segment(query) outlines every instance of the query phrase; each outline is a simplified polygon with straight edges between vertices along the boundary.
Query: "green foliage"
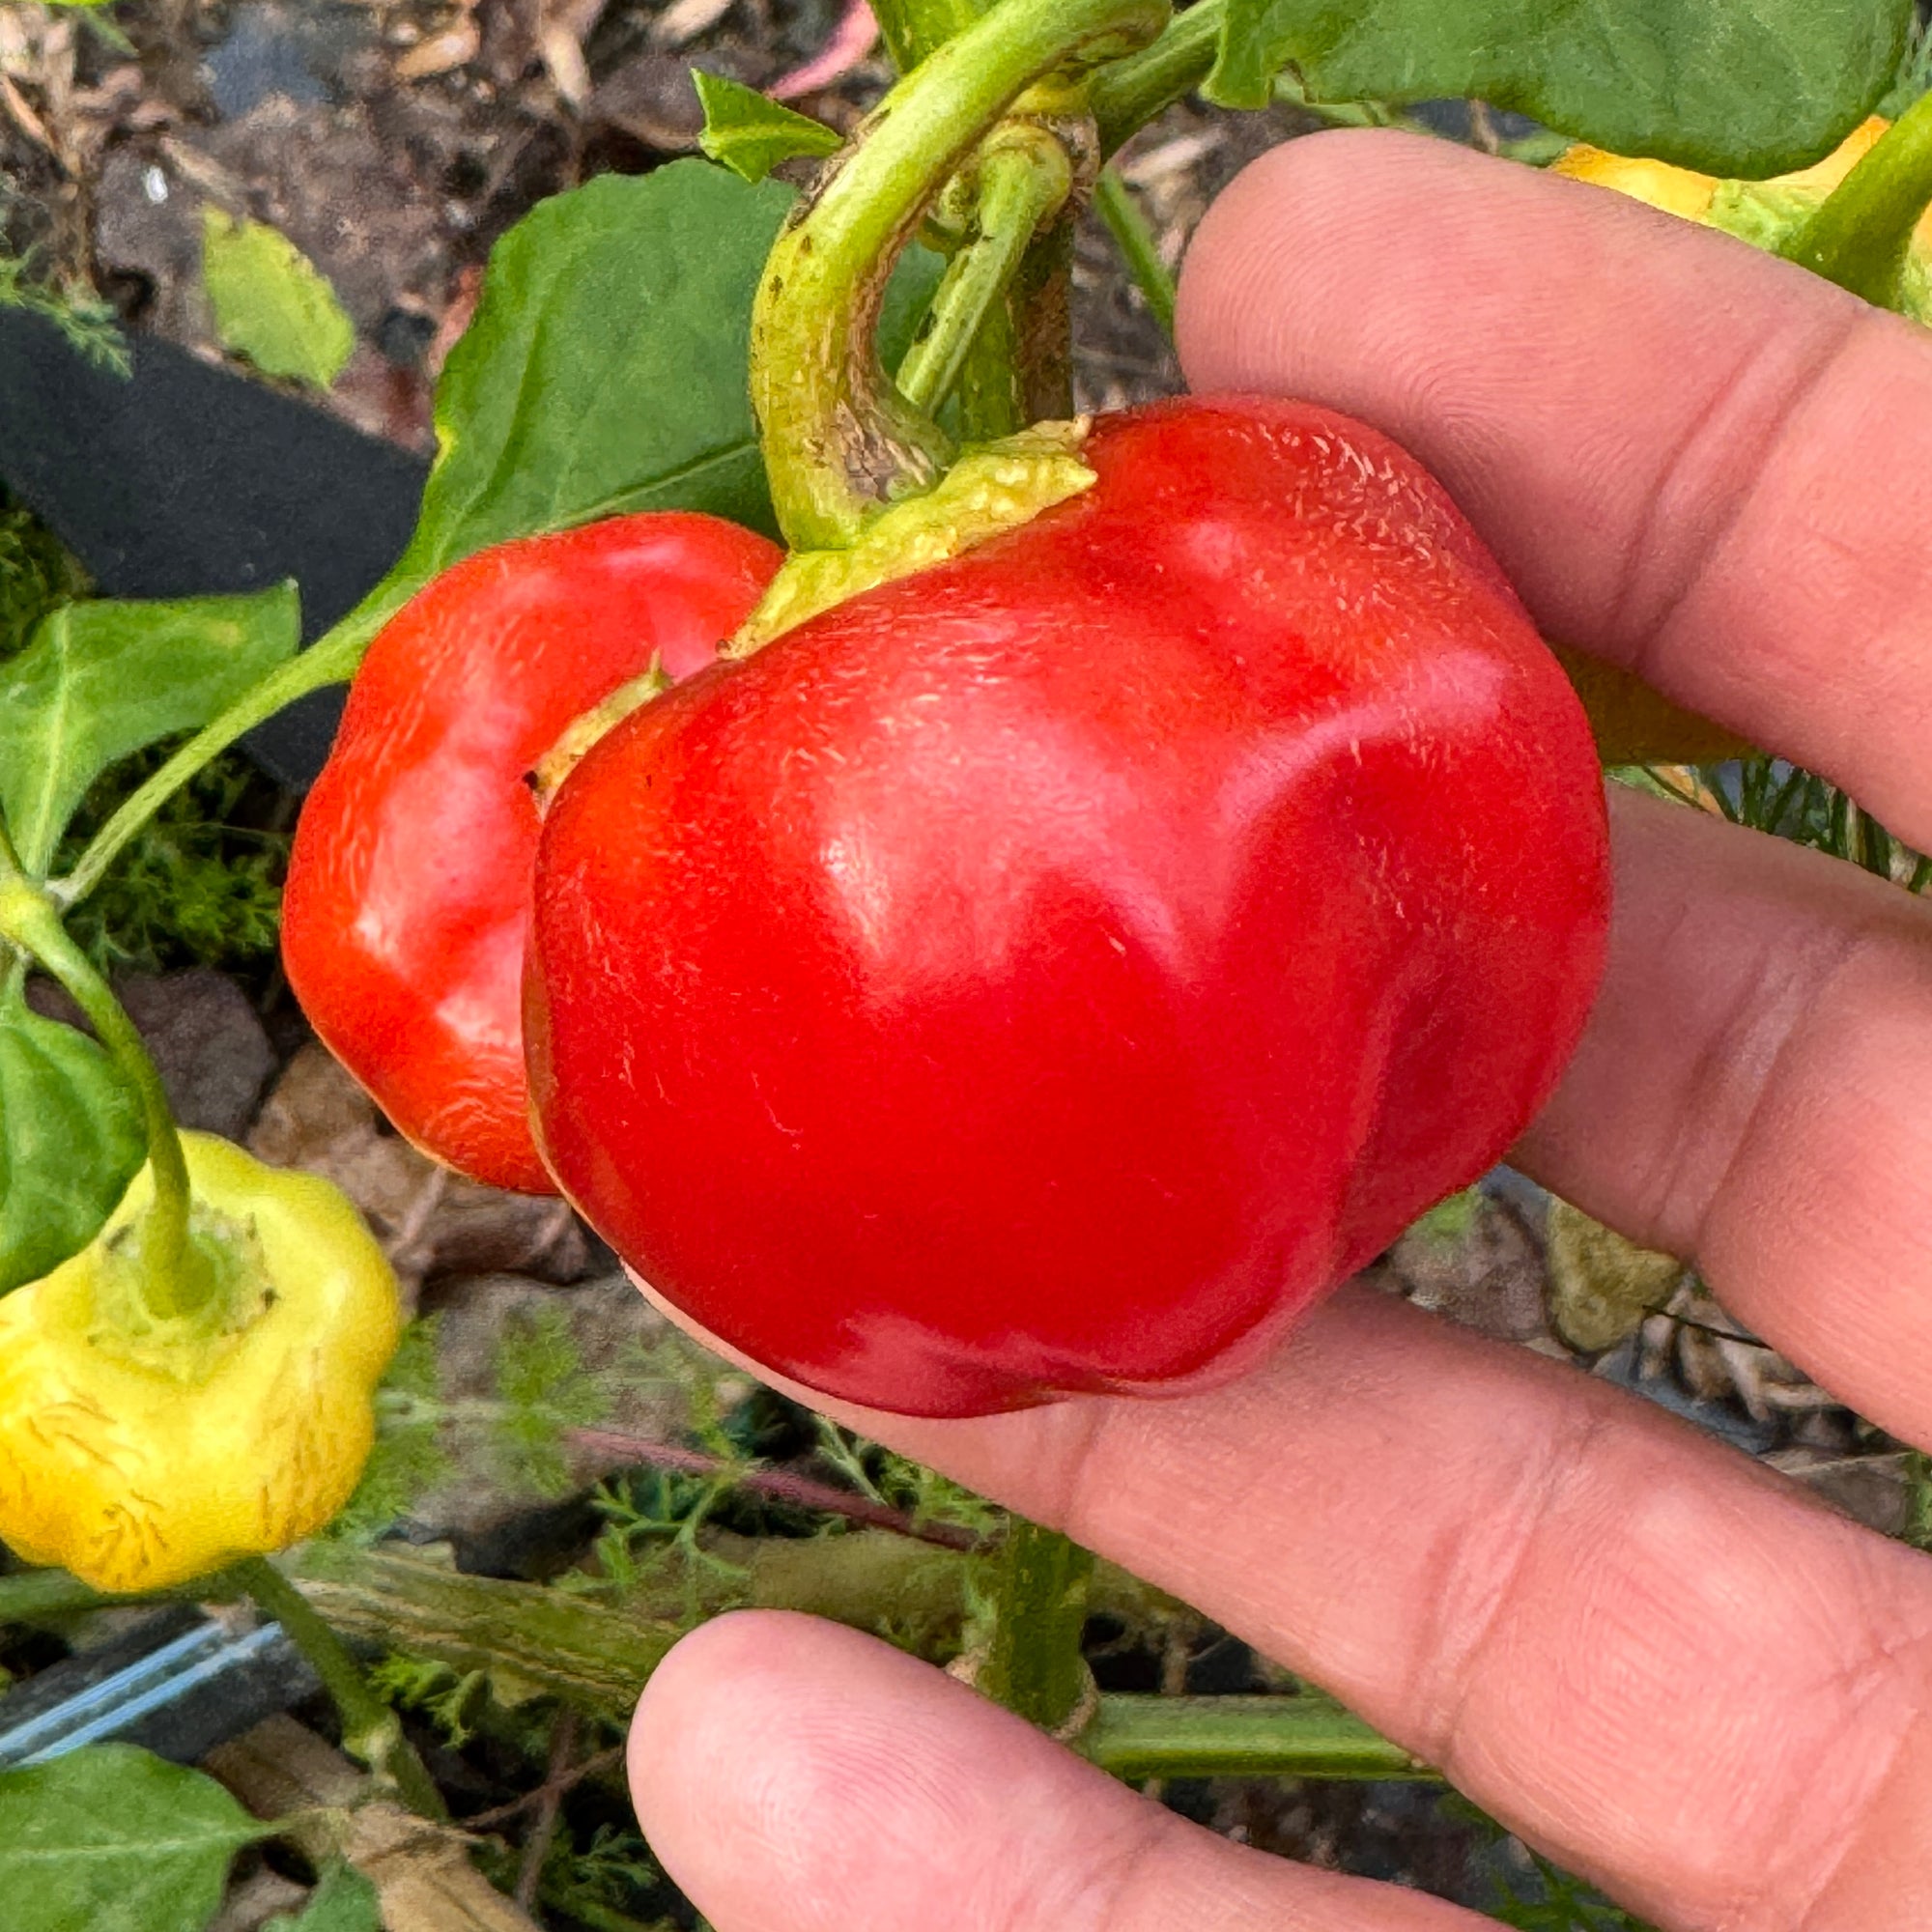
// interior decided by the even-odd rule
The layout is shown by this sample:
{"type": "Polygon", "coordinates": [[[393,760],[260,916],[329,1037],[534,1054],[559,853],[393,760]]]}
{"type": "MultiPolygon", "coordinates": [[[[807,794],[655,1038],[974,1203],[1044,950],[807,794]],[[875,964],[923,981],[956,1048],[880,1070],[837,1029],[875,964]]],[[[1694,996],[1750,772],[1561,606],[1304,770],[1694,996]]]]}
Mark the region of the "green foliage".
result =
{"type": "Polygon", "coordinates": [[[146,1158],[146,1137],[139,1106],[101,1046],[80,1031],[35,1014],[25,1004],[22,972],[16,965],[0,980],[0,1294],[37,1280],[91,1241],[146,1158]]]}
{"type": "Polygon", "coordinates": [[[36,625],[54,608],[86,595],[88,581],[80,565],[43,524],[0,490],[0,662],[23,648],[36,625]]]}
{"type": "Polygon", "coordinates": [[[819,1456],[846,1478],[860,1494],[907,1515],[916,1525],[942,1524],[965,1529],[977,1535],[989,1535],[1005,1521],[1005,1511],[942,1474],[840,1427],[823,1417],[814,1415],[819,1456]]]}
{"type": "Polygon", "coordinates": [[[578,1846],[567,1825],[559,1829],[546,1856],[538,1893],[544,1905],[587,1926],[624,1932],[675,1932],[675,1921],[655,1916],[644,1921],[638,1915],[652,1911],[667,1889],[665,1878],[640,1834],[632,1830],[599,1824],[586,1843],[578,1846]]]}
{"type": "Polygon", "coordinates": [[[842,139],[835,129],[734,80],[698,70],[692,75],[706,119],[699,140],[704,154],[747,182],[759,183],[783,161],[806,156],[825,156],[837,152],[842,139]]]}
{"type": "MultiPolygon", "coordinates": [[[[751,185],[706,162],[687,159],[638,178],[604,176],[540,204],[494,248],[474,320],[451,354],[436,394],[439,450],[415,532],[400,560],[347,622],[368,631],[448,565],[493,543],[627,512],[672,508],[704,511],[769,531],[773,519],[748,390],[751,300],[793,194],[779,184],[751,185]]],[[[938,258],[914,248],[895,278],[881,330],[882,353],[895,363],[938,278],[938,258]]]]}
{"type": "Polygon", "coordinates": [[[1915,18],[1904,56],[1901,60],[1890,89],[1873,110],[1889,120],[1894,120],[1932,87],[1932,32],[1923,21],[1915,18]]]}
{"type": "Polygon", "coordinates": [[[7,1932],[196,1932],[215,1914],[234,1853],[270,1833],[212,1778],[126,1745],[96,1745],[73,1751],[47,1764],[0,1774],[0,1899],[5,1899],[7,1932]]]}
{"type": "Polygon", "coordinates": [[[474,1735],[473,1720],[489,1691],[489,1672],[481,1668],[460,1672],[444,1662],[397,1651],[379,1661],[368,1672],[371,1687],[384,1700],[403,1709],[418,1712],[430,1720],[452,1748],[462,1748],[474,1735]]]}
{"type": "Polygon", "coordinates": [[[1275,72],[1293,63],[1311,97],[1336,101],[1477,98],[1617,152],[1651,156],[1724,176],[1764,176],[1804,166],[1832,150],[1894,81],[1914,10],[1910,0],[1632,0],[1617,9],[1544,0],[1228,0],[1220,52],[1206,90],[1211,99],[1241,108],[1265,105],[1275,72]]]}
{"type": "Polygon", "coordinates": [[[29,260],[0,252],[0,306],[36,314],[50,322],[76,351],[92,362],[125,378],[131,368],[128,350],[111,306],[89,295],[51,289],[34,278],[29,260]]]}
{"type": "Polygon", "coordinates": [[[496,1383],[501,1409],[497,1437],[512,1475],[547,1495],[562,1495],[571,1486],[562,1440],[569,1430],[592,1426],[606,1415],[608,1405],[586,1372],[567,1317],[560,1308],[544,1307],[508,1321],[496,1359],[496,1383]]]}
{"type": "Polygon", "coordinates": [[[1761,755],[1734,762],[1692,768],[1687,777],[1683,768],[1635,768],[1634,779],[1642,787],[1682,803],[1717,807],[1728,820],[1859,865],[1874,873],[1921,893],[1932,880],[1932,864],[1892,837],[1882,824],[1827,781],[1780,759],[1761,755]]]}
{"type": "Polygon", "coordinates": [[[280,1914],[268,1922],[263,1932],[383,1932],[380,1899],[373,1884],[359,1872],[345,1864],[335,1863],[325,1871],[300,1914],[294,1918],[280,1914]]]}
{"type": "Polygon", "coordinates": [[[1491,1905],[1492,1912],[1503,1924],[1518,1928],[1518,1932],[1654,1932],[1654,1928],[1619,1908],[1539,1855],[1529,1852],[1534,1877],[1520,1883],[1506,1874],[1500,1880],[1504,1895],[1491,1905]]]}
{"type": "Polygon", "coordinates": [[[440,1439],[440,1380],[437,1350],[440,1317],[433,1315],[410,1322],[384,1377],[376,1398],[377,1431],[374,1446],[355,1492],[326,1532],[331,1539],[357,1544],[372,1543],[411,1511],[419,1497],[453,1472],[454,1465],[440,1439]]]}
{"type": "Polygon", "coordinates": [[[287,378],[324,391],[331,386],[355,351],[355,327],[327,279],[291,241],[271,226],[252,220],[235,220],[209,204],[203,211],[203,279],[221,344],[270,376],[287,378]]]}
{"type": "Polygon", "coordinates": [[[109,766],[167,735],[199,728],[297,648],[299,609],[293,584],[251,595],[157,602],[99,601],[59,607],[41,621],[28,645],[0,668],[0,805],[23,865],[34,874],[44,874],[68,823],[96,779],[109,766]]]}
{"type": "MultiPolygon", "coordinates": [[[[204,766],[128,844],[94,892],[69,914],[69,931],[103,972],[159,972],[190,963],[242,968],[272,953],[278,939],[281,885],[290,842],[289,834],[236,822],[246,802],[268,785],[240,753],[231,751],[204,766]]],[[[116,807],[163,763],[171,746],[163,743],[129,759],[91,788],[60,851],[56,869],[71,867],[116,807]]]]}

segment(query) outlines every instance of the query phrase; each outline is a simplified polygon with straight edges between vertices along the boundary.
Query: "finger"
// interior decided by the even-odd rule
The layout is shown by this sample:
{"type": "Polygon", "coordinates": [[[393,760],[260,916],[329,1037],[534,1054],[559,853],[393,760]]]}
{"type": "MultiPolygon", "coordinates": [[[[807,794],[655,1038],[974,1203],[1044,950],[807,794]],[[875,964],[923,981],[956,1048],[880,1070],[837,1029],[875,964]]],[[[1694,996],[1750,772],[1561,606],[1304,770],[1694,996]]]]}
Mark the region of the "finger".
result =
{"type": "Polygon", "coordinates": [[[1351,131],[1287,143],[1248,168],[1207,214],[1181,281],[1178,342],[1192,386],[1295,392],[1361,416],[1394,436],[1437,473],[1490,543],[1547,633],[1635,670],[1672,696],[1833,778],[1920,844],[1932,839],[1932,679],[1926,676],[1932,520],[1932,338],[1781,261],[1605,191],[1412,137],[1351,131]]]}
{"type": "Polygon", "coordinates": [[[649,1682],[632,1730],[629,1766],[639,1821],[657,1858],[720,1932],[847,1932],[854,1927],[930,1932],[1151,1932],[1178,1926],[1219,1932],[1481,1932],[1472,1915],[1406,1891],[1302,1868],[1234,1845],[1179,1820],[939,1672],[856,1633],[796,1615],[748,1612],[711,1622],[682,1641],[649,1682]]]}
{"type": "Polygon", "coordinates": [[[1932,908],[1853,866],[1613,788],[1615,880],[1610,964],[1587,1032],[1558,1092],[1514,1157],[1550,1187],[1644,1243],[1692,1258],[1724,1305],[1858,1410],[1911,1439],[1932,1442],[1932,908]]]}
{"type": "Polygon", "coordinates": [[[1089,1398],[978,1422],[933,1422],[823,1406],[871,1435],[1046,1523],[1195,1605],[1263,1652],[1322,1685],[1528,1839],[1672,1932],[1912,1932],[1932,1921],[1932,1563],[1830,1514],[1795,1486],[1597,1379],[1462,1332],[1378,1293],[1354,1288],[1319,1311],[1272,1360],[1227,1389],[1159,1401],[1089,1398]]]}

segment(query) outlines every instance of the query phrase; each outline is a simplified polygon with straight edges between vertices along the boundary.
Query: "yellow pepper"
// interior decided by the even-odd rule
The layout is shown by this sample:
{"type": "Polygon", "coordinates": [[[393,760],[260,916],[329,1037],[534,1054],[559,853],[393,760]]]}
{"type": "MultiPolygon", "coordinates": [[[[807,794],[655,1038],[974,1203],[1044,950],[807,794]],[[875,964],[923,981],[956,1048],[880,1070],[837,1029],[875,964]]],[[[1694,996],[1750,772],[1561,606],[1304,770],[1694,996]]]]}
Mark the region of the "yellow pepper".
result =
{"type": "MultiPolygon", "coordinates": [[[[1620,156],[1580,143],[1571,146],[1551,166],[1552,173],[1605,186],[1700,224],[1720,229],[1768,251],[1777,251],[1845,178],[1891,124],[1875,115],[1859,127],[1833,154],[1806,169],[1762,181],[1728,181],[1654,160],[1620,156]]],[[[1906,266],[1901,311],[1923,323],[1932,323],[1932,208],[1916,227],[1906,266]]]]}
{"type": "Polygon", "coordinates": [[[175,1585],[246,1556],[279,1549],[323,1526],[351,1495],[374,1441],[373,1393],[401,1335],[398,1285],[385,1258],[347,1197],[321,1178],[265,1166],[235,1146],[206,1134],[181,1135],[194,1200],[194,1235],[213,1288],[191,1311],[158,1316],[143,1302],[130,1250],[154,1187],[144,1169],[94,1242],[43,1278],[0,1300],[0,1537],[28,1562],[62,1565],[99,1589],[123,1593],[175,1585]]]}

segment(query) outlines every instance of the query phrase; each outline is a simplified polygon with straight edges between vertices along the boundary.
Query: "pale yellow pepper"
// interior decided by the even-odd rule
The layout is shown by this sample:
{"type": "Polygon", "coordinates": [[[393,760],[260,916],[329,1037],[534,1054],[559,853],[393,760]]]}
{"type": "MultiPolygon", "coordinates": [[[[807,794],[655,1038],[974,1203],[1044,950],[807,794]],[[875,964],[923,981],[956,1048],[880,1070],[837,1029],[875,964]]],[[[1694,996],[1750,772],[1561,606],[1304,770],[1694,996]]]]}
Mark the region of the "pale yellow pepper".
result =
{"type": "Polygon", "coordinates": [[[336,1187],[315,1176],[267,1167],[225,1140],[183,1133],[201,1242],[220,1256],[220,1290],[190,1314],[157,1318],[142,1303],[125,1254],[153,1190],[144,1169],[95,1242],[43,1278],[0,1300],[0,1538],[28,1562],[63,1566],[99,1589],[127,1593],[179,1584],[245,1556],[278,1550],[324,1526],[349,1498],[374,1442],[373,1393],[401,1335],[402,1312],[393,1270],[354,1207],[336,1187]]]}
{"type": "MultiPolygon", "coordinates": [[[[1720,229],[1768,251],[1776,251],[1845,178],[1891,124],[1873,115],[1829,156],[1809,168],[1762,181],[1729,181],[1650,159],[1619,156],[1580,143],[1571,146],[1549,168],[1552,173],[1605,186],[1700,224],[1720,229]]],[[[1901,311],[1923,323],[1932,323],[1932,208],[1918,221],[1907,264],[1901,311]]]]}

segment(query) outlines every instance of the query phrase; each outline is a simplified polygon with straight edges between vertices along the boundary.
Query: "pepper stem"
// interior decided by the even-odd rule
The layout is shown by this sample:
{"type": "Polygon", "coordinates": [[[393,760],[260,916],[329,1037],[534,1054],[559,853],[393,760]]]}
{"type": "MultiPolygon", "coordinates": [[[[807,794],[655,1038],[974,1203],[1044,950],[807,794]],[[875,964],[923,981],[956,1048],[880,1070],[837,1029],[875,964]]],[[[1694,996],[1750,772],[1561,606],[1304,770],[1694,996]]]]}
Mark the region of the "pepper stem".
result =
{"type": "Polygon", "coordinates": [[[398,1717],[377,1696],[338,1634],[286,1577],[264,1557],[254,1556],[239,1562],[227,1573],[244,1589],[264,1614],[273,1619],[303,1654],[336,1705],[342,1720],[344,1747],[378,1776],[389,1779],[409,1807],[427,1819],[443,1820],[448,1815],[440,1791],[404,1733],[398,1717]]]}
{"type": "Polygon", "coordinates": [[[1092,1689],[1080,1645],[1094,1557],[1062,1534],[1014,1516],[1000,1554],[994,1627],[987,1653],[975,1680],[980,1691],[1040,1727],[1057,1732],[1066,1728],[1092,1689]]]}
{"type": "Polygon", "coordinates": [[[64,987],[91,1023],[99,1041],[136,1095],[142,1110],[154,1193],[142,1222],[139,1252],[144,1297],[153,1314],[164,1318],[191,1311],[213,1290],[213,1275],[195,1253],[188,1237],[192,1196],[180,1137],[161,1077],[140,1036],[103,978],[69,935],[51,900],[25,874],[7,830],[0,826],[0,935],[32,957],[64,987]]]}
{"type": "Polygon", "coordinates": [[[1895,309],[1901,306],[1902,281],[1915,229],[1932,197],[1932,93],[1915,101],[1867,152],[1783,247],[1785,256],[1878,306],[1895,309]]]}
{"type": "Polygon", "coordinates": [[[870,516],[890,501],[930,487],[952,453],[930,416],[903,397],[878,365],[876,327],[889,270],[933,198],[1017,98],[1037,81],[1130,52],[1153,38],[1170,16],[1169,0],[1002,0],[1000,5],[938,49],[895,87],[798,209],[768,261],[753,311],[751,384],[780,524],[794,549],[849,547],[870,516]]]}
{"type": "Polygon", "coordinates": [[[50,882],[49,891],[57,906],[70,907],[94,891],[126,845],[176,791],[228,746],[298,697],[352,677],[374,636],[406,600],[398,596],[364,614],[352,613],[306,650],[277,666],[175,752],[147,781],[126,799],[95,836],[68,877],[50,882]]]}
{"type": "Polygon", "coordinates": [[[1003,296],[1034,234],[1062,209],[1073,187],[1073,165],[1062,142],[1038,124],[1013,123],[992,135],[979,167],[978,233],[956,253],[933,299],[926,328],[900,365],[898,389],[915,410],[928,414],[937,409],[953,390],[983,321],[1003,296]]]}

